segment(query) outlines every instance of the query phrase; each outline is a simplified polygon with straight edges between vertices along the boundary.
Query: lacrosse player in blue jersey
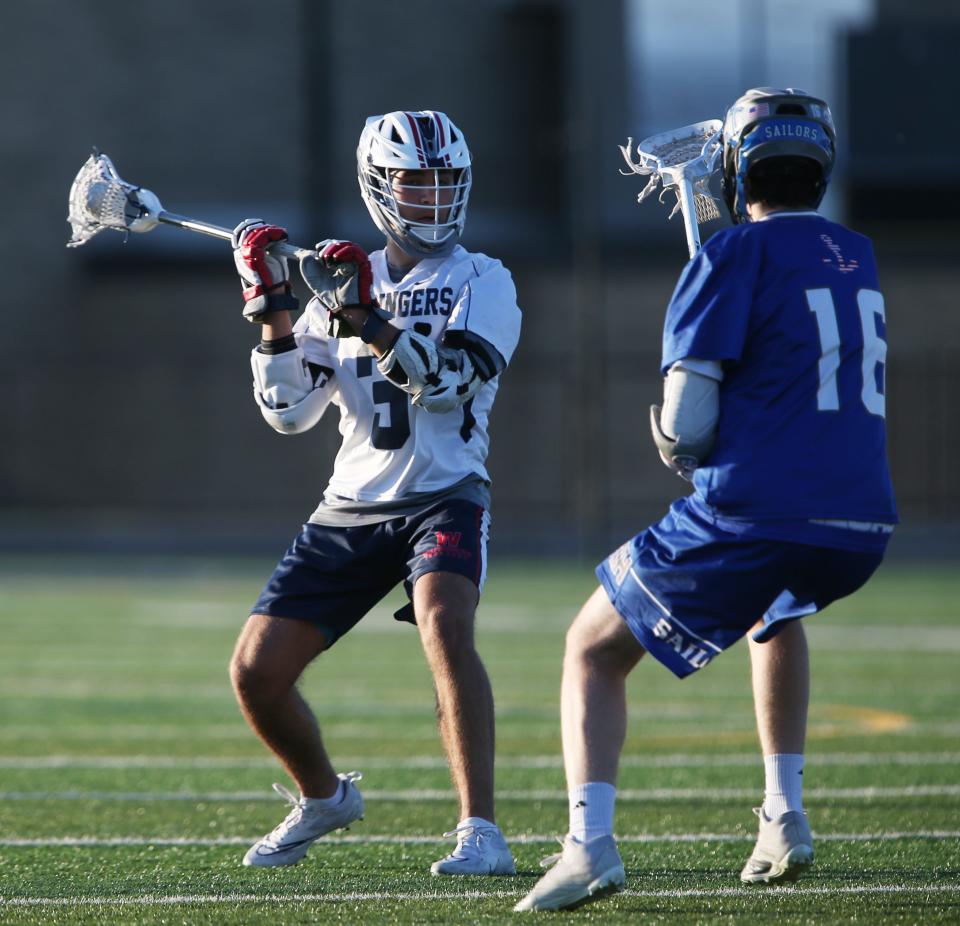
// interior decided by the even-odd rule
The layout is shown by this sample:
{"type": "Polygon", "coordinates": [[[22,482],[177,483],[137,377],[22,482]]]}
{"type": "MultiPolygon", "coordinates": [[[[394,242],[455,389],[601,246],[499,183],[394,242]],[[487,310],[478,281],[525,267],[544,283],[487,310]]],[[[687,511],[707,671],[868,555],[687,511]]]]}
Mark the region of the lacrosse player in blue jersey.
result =
{"type": "Polygon", "coordinates": [[[430,868],[434,875],[513,875],[513,856],[493,818],[494,712],[490,682],[474,644],[474,611],[485,580],[490,480],[485,467],[488,419],[500,379],[519,338],[520,312],[511,275],[499,261],[460,246],[471,182],[471,156],[463,134],[444,113],[399,111],[368,118],[356,151],[361,196],[387,244],[369,255],[352,242],[326,241],[300,267],[314,295],[294,325],[287,262],[270,255],[270,244],[286,239],[286,231],[253,218],[234,230],[235,261],[244,285],[245,317],[263,324],[261,342],[252,352],[254,396],[266,421],[281,434],[297,434],[314,426],[331,404],[337,407],[342,441],[324,497],[271,576],[238,640],[230,669],[233,683],[244,717],[297,783],[299,796],[275,785],[294,805],[284,821],[247,851],[243,864],[264,867],[296,864],[316,839],[361,817],[364,807],[354,773],[337,774],[323,745],[317,721],[295,685],[305,667],[352,629],[393,587],[403,583],[411,603],[396,616],[415,621],[434,680],[440,730],[461,808],[456,848],[430,868]]]}
{"type": "Polygon", "coordinates": [[[562,685],[562,730],[571,826],[558,862],[520,903],[517,910],[568,908],[617,889],[624,883],[624,869],[612,836],[617,769],[626,729],[625,679],[646,651],[681,678],[698,670],[748,633],[756,714],[767,779],[756,846],[740,877],[746,884],[792,881],[812,862],[814,848],[800,793],[809,687],[808,656],[801,619],[860,588],[878,567],[897,518],[886,456],[884,410],[885,319],[871,242],[817,213],[835,158],[835,131],[827,104],[799,90],[751,89],[729,109],[723,127],[723,193],[735,225],[712,236],[684,269],[668,307],[663,338],[664,403],[651,409],[652,436],[665,465],[693,483],[693,494],[674,502],[667,516],[620,547],[597,568],[600,586],[579,613],[568,633],[562,685]]]}

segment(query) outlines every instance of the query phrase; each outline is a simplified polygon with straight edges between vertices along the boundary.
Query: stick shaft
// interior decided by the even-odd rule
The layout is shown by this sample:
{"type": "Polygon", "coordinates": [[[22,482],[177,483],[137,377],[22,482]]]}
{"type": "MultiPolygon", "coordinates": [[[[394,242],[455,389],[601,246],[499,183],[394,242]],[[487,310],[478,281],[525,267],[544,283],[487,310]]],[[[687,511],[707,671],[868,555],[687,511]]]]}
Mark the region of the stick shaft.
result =
{"type": "MultiPolygon", "coordinates": [[[[159,222],[175,226],[187,230],[230,241],[232,237],[232,230],[199,220],[161,210],[156,216],[159,222]]],[[[291,258],[299,259],[314,254],[313,250],[299,247],[288,242],[279,242],[269,249],[272,253],[291,258]]]]}
{"type": "Polygon", "coordinates": [[[691,258],[695,256],[701,245],[692,182],[681,177],[678,187],[687,240],[689,254],[691,258]]]}

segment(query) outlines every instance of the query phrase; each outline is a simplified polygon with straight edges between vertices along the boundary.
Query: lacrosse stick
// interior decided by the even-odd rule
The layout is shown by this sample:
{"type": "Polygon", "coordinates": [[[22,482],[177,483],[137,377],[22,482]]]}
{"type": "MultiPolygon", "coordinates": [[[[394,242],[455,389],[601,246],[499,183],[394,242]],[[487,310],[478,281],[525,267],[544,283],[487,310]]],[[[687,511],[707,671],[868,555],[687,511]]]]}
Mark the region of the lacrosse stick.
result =
{"type": "MultiPolygon", "coordinates": [[[[164,211],[157,196],[149,190],[122,180],[108,156],[94,150],[73,181],[69,195],[68,220],[72,228],[72,236],[67,247],[80,247],[105,228],[124,232],[147,233],[162,223],[230,241],[233,235],[230,229],[164,211]]],[[[269,249],[274,254],[299,260],[315,253],[312,249],[304,249],[285,242],[278,242],[269,249]]]]}
{"type": "Polygon", "coordinates": [[[676,202],[668,218],[681,211],[683,216],[689,253],[692,258],[700,248],[699,224],[721,217],[717,202],[707,186],[716,168],[722,145],[720,135],[723,124],[721,120],[708,120],[652,136],[640,142],[636,148],[638,160],[632,160],[633,138],[629,138],[626,146],[619,147],[630,170],[620,172],[625,175],[637,174],[649,177],[648,183],[638,196],[638,204],[653,193],[660,181],[664,185],[659,198],[662,203],[667,192],[671,190],[676,194],[676,202]]]}

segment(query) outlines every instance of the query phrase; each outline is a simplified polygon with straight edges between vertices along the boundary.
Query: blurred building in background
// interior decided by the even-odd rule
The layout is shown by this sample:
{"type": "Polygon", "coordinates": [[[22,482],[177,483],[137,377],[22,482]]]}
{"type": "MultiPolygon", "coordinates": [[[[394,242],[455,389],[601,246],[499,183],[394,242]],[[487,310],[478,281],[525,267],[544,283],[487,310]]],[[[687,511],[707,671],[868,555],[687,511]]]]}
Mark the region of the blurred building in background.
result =
{"type": "Polygon", "coordinates": [[[595,554],[656,517],[685,486],[661,467],[648,435],[647,406],[658,399],[662,313],[686,256],[682,226],[655,203],[635,204],[641,181],[621,176],[618,144],[688,122],[716,116],[749,85],[800,86],[830,99],[840,128],[841,158],[827,213],[875,236],[890,330],[887,381],[892,462],[905,525],[894,549],[957,552],[960,488],[950,466],[960,451],[956,411],[960,404],[960,260],[958,126],[952,112],[960,7],[935,2],[866,0],[678,0],[668,5],[646,0],[416,0],[335,5],[327,0],[206,0],[134,5],[120,0],[37,0],[0,9],[7,51],[0,65],[5,221],[2,226],[6,347],[0,370],[0,542],[6,550],[271,550],[288,540],[322,494],[339,439],[332,418],[309,435],[283,438],[266,428],[252,399],[248,353],[258,333],[241,319],[238,282],[226,244],[166,227],[128,241],[108,231],[80,250],[66,250],[66,191],[92,145],[110,154],[123,177],[156,191],[167,209],[229,226],[253,214],[287,226],[300,245],[335,235],[381,246],[358,196],[353,153],[365,116],[403,107],[447,110],[464,130],[475,156],[475,181],[464,244],[502,259],[515,275],[525,319],[521,347],[505,377],[491,421],[495,551],[595,554]]]}

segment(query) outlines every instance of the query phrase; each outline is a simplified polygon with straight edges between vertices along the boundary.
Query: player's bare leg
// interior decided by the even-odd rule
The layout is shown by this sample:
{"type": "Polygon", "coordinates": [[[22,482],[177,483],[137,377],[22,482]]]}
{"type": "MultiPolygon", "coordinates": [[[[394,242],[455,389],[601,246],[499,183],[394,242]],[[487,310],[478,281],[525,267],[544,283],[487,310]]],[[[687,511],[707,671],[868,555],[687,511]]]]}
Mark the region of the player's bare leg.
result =
{"type": "Polygon", "coordinates": [[[767,642],[757,643],[748,636],[757,727],[765,765],[766,791],[763,806],[757,811],[760,822],[760,832],[754,852],[741,873],[743,882],[768,884],[795,880],[813,861],[812,835],[802,805],[802,775],[809,696],[809,658],[804,629],[799,619],[785,625],[777,635],[767,642]]]}
{"type": "Polygon", "coordinates": [[[251,616],[239,637],[230,666],[231,679],[243,714],[254,731],[281,762],[300,790],[300,797],[278,784],[273,787],[292,805],[283,822],[252,845],[243,858],[244,866],[271,867],[297,864],[315,840],[329,832],[346,827],[364,815],[363,799],[354,783],[360,774],[353,772],[338,776],[334,771],[322,743],[316,719],[295,686],[303,670],[325,647],[324,634],[307,622],[257,615],[251,616]]]}
{"type": "Polygon", "coordinates": [[[458,825],[449,835],[457,834],[457,845],[453,852],[431,865],[433,875],[512,875],[515,871],[513,858],[500,830],[495,825],[493,792],[494,770],[494,703],[489,679],[475,647],[474,636],[475,611],[478,597],[477,588],[465,577],[453,573],[435,572],[422,575],[414,586],[413,603],[423,648],[434,679],[439,727],[453,782],[459,796],[461,815],[458,825]]]}
{"type": "Polygon", "coordinates": [[[465,577],[452,573],[434,572],[423,575],[414,586],[413,605],[424,651],[433,675],[436,694],[439,730],[460,802],[461,818],[478,817],[494,822],[493,782],[494,770],[494,711],[492,691],[487,673],[475,648],[474,635],[475,612],[478,596],[477,587],[465,577]]]}
{"type": "Polygon", "coordinates": [[[296,688],[296,683],[305,668],[326,647],[323,633],[309,622],[254,614],[248,620],[237,642],[230,666],[231,681],[244,717],[257,735],[277,757],[306,798],[328,798],[336,791],[339,781],[324,748],[317,722],[311,710],[296,688]]]}
{"type": "MultiPolygon", "coordinates": [[[[748,636],[756,717],[761,748],[764,755],[781,754],[800,754],[804,753],[810,687],[808,650],[802,620],[796,620],[787,624],[775,637],[764,643],[756,643],[748,636]]],[[[760,623],[751,632],[760,628],[760,623]]]]}
{"type": "Polygon", "coordinates": [[[561,714],[564,760],[568,789],[591,782],[616,783],[618,763],[625,737],[627,720],[626,679],[645,651],[612,605],[603,589],[598,588],[580,611],[567,633],[561,692],[561,714]]]}
{"type": "Polygon", "coordinates": [[[625,738],[627,721],[626,679],[645,651],[611,604],[603,588],[597,589],[578,614],[567,633],[561,692],[561,717],[564,758],[570,809],[570,825],[561,854],[554,865],[513,909],[520,911],[570,909],[620,889],[626,881],[624,867],[612,835],[615,788],[619,759],[625,738]]]}

